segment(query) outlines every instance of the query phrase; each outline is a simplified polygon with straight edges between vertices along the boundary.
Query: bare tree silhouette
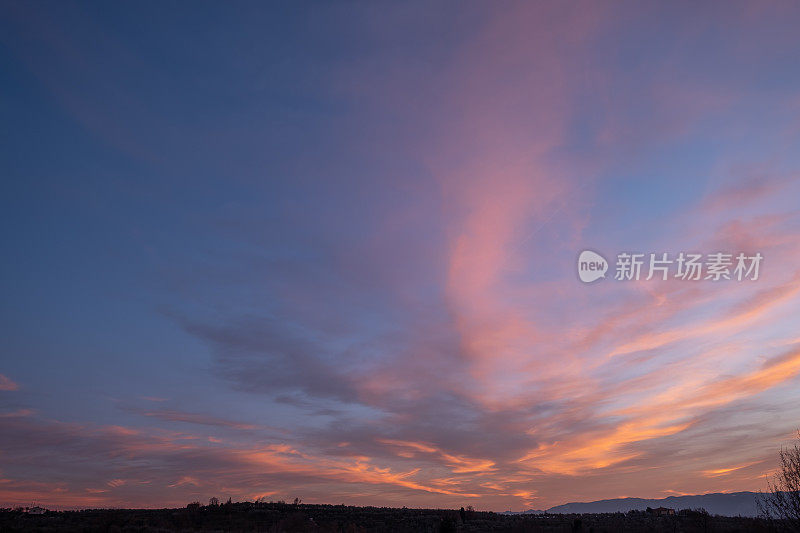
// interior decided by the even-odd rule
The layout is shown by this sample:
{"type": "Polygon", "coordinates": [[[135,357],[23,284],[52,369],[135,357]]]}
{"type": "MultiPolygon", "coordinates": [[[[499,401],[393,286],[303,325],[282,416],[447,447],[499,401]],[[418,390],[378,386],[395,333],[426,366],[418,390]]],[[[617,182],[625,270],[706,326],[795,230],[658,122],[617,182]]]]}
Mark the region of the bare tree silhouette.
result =
{"type": "MultiPolygon", "coordinates": [[[[768,487],[767,492],[762,494],[758,501],[759,510],[764,517],[775,520],[780,520],[787,530],[800,532],[800,447],[796,443],[794,446],[782,448],[779,454],[780,462],[779,470],[775,474],[772,480],[767,479],[768,487]]],[[[800,430],[797,436],[800,440],[800,430]]]]}

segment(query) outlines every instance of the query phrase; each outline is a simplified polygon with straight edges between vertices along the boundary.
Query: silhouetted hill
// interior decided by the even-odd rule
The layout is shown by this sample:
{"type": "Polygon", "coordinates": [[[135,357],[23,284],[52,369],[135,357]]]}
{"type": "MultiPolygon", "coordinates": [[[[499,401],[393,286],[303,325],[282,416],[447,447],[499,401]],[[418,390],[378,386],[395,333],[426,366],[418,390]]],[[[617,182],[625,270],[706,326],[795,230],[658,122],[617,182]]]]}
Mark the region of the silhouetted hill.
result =
{"type": "Polygon", "coordinates": [[[751,492],[737,492],[735,493],[718,493],[699,495],[676,496],[659,499],[625,498],[612,499],[581,503],[575,502],[552,507],[546,511],[550,513],[577,513],[603,513],[626,512],[632,510],[644,510],[648,507],[654,508],[665,507],[676,509],[694,509],[703,508],[712,515],[735,516],[758,516],[756,501],[758,494],[751,492]]]}

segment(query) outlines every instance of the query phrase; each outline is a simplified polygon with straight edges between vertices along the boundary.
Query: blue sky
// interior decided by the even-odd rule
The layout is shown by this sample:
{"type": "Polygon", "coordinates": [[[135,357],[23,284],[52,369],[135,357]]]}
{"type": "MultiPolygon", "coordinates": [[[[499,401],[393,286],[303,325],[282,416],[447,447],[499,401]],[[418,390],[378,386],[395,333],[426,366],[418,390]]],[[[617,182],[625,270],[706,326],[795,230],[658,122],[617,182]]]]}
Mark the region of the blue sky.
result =
{"type": "Polygon", "coordinates": [[[570,500],[760,489],[776,451],[793,434],[800,355],[795,329],[798,286],[797,143],[800,106],[796,7],[789,4],[524,3],[290,4],[2,2],[0,9],[1,227],[5,261],[0,264],[0,428],[0,504],[39,502],[60,507],[181,505],[192,499],[258,497],[355,504],[542,508],[570,500]],[[763,277],[753,283],[657,282],[579,284],[573,261],[587,247],[612,257],[619,252],[763,252],[763,277]],[[731,440],[748,442],[733,453],[725,447],[731,440]]]}

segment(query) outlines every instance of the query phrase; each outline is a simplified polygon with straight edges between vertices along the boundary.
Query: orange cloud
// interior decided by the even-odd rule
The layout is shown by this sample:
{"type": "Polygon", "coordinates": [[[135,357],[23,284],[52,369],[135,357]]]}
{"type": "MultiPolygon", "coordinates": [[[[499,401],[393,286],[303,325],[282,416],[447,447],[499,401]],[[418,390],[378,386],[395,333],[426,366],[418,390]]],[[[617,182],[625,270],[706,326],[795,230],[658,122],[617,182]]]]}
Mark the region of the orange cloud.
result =
{"type": "Polygon", "coordinates": [[[384,439],[378,439],[378,442],[389,445],[413,449],[428,454],[433,454],[441,458],[443,462],[452,468],[452,472],[457,473],[466,473],[489,472],[493,469],[494,462],[489,460],[475,459],[447,453],[433,446],[422,443],[384,439]]]}

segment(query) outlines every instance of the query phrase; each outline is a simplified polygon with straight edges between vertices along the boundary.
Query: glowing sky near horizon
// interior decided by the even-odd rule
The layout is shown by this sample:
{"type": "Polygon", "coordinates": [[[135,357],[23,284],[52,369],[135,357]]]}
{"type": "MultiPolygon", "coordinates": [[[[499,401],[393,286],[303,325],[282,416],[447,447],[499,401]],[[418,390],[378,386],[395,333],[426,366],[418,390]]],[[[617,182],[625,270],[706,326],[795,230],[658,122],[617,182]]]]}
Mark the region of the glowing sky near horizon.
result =
{"type": "Polygon", "coordinates": [[[800,425],[800,49],[798,3],[581,2],[335,3],[87,3],[3,1],[0,7],[0,208],[3,254],[0,275],[0,507],[36,502],[51,507],[164,507],[212,497],[401,506],[543,509],[563,502],[763,489],[779,449],[800,425]],[[580,283],[574,261],[583,249],[616,252],[761,252],[761,277],[755,282],[659,281],[580,283]]]}

